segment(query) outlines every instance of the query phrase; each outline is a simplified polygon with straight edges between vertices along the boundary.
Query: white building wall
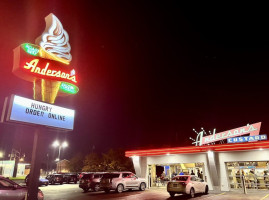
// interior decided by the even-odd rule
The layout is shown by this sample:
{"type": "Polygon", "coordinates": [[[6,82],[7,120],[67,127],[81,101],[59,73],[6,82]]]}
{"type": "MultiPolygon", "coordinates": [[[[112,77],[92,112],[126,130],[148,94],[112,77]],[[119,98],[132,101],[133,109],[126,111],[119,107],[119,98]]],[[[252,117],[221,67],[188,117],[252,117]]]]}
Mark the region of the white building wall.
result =
{"type": "Polygon", "coordinates": [[[185,154],[169,155],[157,156],[141,157],[138,162],[138,160],[133,159],[134,164],[136,172],[136,173],[140,173],[141,177],[146,179],[147,181],[148,179],[148,165],[155,164],[159,165],[164,164],[168,164],[189,163],[197,163],[199,162],[204,163],[204,176],[206,177],[209,187],[210,190],[214,189],[213,188],[211,179],[209,171],[207,157],[207,153],[198,153],[196,154],[185,154]],[[140,170],[137,163],[141,163],[139,165],[141,169],[140,170]]]}
{"type": "Polygon", "coordinates": [[[204,163],[204,172],[203,172],[206,177],[210,190],[213,190],[213,179],[214,174],[210,171],[210,167],[215,170],[217,170],[217,174],[219,179],[219,185],[221,191],[229,191],[230,189],[228,181],[228,176],[226,166],[226,162],[235,162],[258,161],[269,161],[269,148],[264,150],[237,151],[223,152],[215,152],[214,151],[215,155],[214,163],[212,160],[209,168],[208,153],[186,154],[167,155],[159,156],[137,157],[133,160],[134,165],[136,172],[138,176],[144,178],[148,181],[148,165],[153,165],[151,164],[160,165],[182,163],[195,163],[199,162],[204,163]]]}
{"type": "Polygon", "coordinates": [[[142,169],[140,162],[141,157],[137,156],[133,156],[135,157],[132,157],[132,159],[136,175],[139,177],[143,177],[141,175],[141,167],[142,169]]]}
{"type": "Polygon", "coordinates": [[[224,191],[228,191],[230,190],[228,180],[228,176],[226,168],[226,162],[235,162],[254,161],[268,161],[269,159],[269,150],[265,149],[267,150],[260,150],[242,151],[226,152],[222,152],[218,153],[219,157],[219,164],[218,162],[220,169],[220,178],[221,184],[220,182],[221,190],[224,191]]]}

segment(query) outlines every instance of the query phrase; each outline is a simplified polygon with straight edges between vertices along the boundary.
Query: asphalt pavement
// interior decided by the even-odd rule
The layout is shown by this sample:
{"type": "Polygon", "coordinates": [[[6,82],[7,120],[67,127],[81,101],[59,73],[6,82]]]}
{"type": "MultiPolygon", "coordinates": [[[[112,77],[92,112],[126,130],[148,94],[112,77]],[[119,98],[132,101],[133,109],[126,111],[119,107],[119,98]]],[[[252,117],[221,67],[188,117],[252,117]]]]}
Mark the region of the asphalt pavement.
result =
{"type": "MultiPolygon", "coordinates": [[[[98,192],[90,192],[84,193],[82,189],[79,188],[78,184],[66,184],[62,185],[52,185],[39,187],[43,192],[45,196],[45,200],[96,200],[140,200],[183,200],[190,199],[190,197],[186,195],[177,195],[173,198],[170,197],[165,188],[151,188],[150,190],[142,191],[135,190],[133,191],[125,191],[119,194],[112,191],[111,193],[107,194],[102,191],[98,192]]],[[[215,192],[211,191],[208,195],[197,195],[192,199],[207,200],[269,200],[269,190],[261,190],[259,191],[249,191],[248,194],[244,194],[241,192],[215,192]]]]}

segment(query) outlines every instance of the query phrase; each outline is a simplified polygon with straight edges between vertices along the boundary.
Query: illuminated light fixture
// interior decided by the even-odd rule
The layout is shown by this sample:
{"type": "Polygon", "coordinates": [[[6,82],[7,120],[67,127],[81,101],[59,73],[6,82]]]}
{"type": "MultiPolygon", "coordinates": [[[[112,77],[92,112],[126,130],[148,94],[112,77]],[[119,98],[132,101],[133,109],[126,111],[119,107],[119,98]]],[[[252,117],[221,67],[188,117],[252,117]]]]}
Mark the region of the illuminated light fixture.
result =
{"type": "Polygon", "coordinates": [[[262,148],[258,149],[261,151],[264,149],[262,148]]]}
{"type": "Polygon", "coordinates": [[[60,144],[58,140],[55,140],[52,145],[53,147],[57,147],[61,145],[60,144]]]}
{"type": "Polygon", "coordinates": [[[59,88],[60,90],[59,91],[70,94],[76,94],[79,90],[80,89],[76,86],[70,83],[65,82],[61,82],[60,88],[59,88]]]}
{"type": "Polygon", "coordinates": [[[165,154],[168,156],[171,154],[169,153],[165,154]]]}
{"type": "Polygon", "coordinates": [[[68,144],[65,140],[62,144],[63,149],[64,148],[68,146],[68,144]]]}

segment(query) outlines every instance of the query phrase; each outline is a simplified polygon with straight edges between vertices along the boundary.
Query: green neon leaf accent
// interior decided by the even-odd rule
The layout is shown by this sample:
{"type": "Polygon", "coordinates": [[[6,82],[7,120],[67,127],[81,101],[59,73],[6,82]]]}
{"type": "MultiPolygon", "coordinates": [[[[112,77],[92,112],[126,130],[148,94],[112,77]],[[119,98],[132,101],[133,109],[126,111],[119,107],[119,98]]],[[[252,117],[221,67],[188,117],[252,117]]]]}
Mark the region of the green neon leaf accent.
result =
{"type": "Polygon", "coordinates": [[[76,94],[79,90],[80,89],[76,86],[70,83],[65,82],[61,82],[60,89],[61,92],[72,94],[76,94]]]}
{"type": "Polygon", "coordinates": [[[39,51],[39,49],[34,47],[34,46],[28,43],[23,43],[25,44],[22,44],[23,49],[29,54],[34,55],[34,56],[38,55],[39,51]]]}

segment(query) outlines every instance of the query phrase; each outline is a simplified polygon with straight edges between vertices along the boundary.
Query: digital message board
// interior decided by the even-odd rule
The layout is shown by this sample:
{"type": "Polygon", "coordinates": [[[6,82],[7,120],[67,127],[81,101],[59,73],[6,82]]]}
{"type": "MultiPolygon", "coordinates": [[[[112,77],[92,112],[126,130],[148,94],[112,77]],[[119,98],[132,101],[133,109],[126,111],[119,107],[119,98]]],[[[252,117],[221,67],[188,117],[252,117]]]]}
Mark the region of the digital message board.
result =
{"type": "Polygon", "coordinates": [[[45,103],[26,98],[15,95],[12,95],[10,102],[9,109],[7,117],[7,121],[17,122],[21,122],[25,123],[42,125],[57,128],[69,130],[73,130],[74,126],[74,118],[75,112],[74,110],[45,103]]]}

